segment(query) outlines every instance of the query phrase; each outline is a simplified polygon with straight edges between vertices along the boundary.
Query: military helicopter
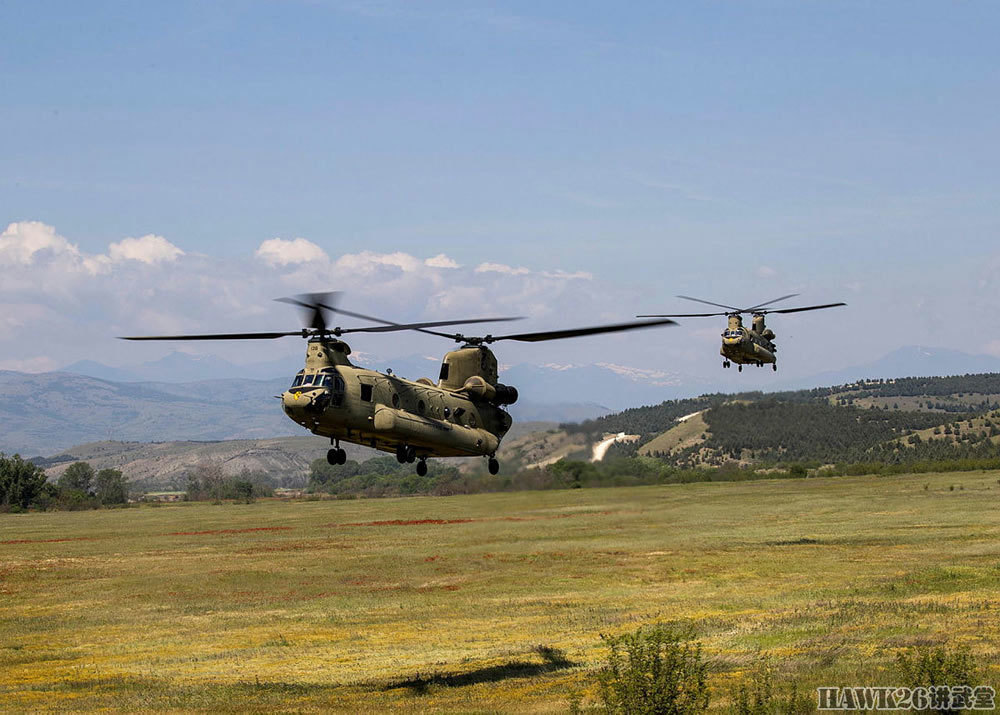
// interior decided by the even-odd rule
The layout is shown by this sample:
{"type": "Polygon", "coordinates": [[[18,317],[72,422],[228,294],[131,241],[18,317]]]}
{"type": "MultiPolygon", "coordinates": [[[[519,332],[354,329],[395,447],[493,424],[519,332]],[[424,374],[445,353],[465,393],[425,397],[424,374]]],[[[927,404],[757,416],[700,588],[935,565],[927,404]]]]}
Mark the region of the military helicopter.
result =
{"type": "Polygon", "coordinates": [[[682,295],[676,297],[717,307],[726,308],[725,312],[691,314],[657,315],[639,315],[635,317],[648,318],[706,317],[728,316],[728,327],[722,334],[722,345],[719,353],[723,356],[723,368],[729,368],[733,362],[737,363],[740,373],[744,364],[754,364],[761,368],[765,363],[771,363],[773,371],[777,371],[776,358],[777,347],[774,342],[775,333],[765,325],[765,315],[771,313],[782,314],[830,308],[847,305],[842,302],[794,308],[763,310],[764,307],[799,295],[791,294],[746,308],[738,308],[682,295]],[[752,314],[752,329],[745,328],[741,319],[744,314],[752,314]]]}
{"type": "Polygon", "coordinates": [[[500,340],[536,342],[677,324],[673,320],[660,319],[560,330],[500,335],[469,336],[432,330],[451,325],[519,320],[511,317],[408,323],[397,323],[336,308],[337,293],[314,293],[276,300],[298,306],[305,312],[308,327],[296,331],[222,334],[123,337],[127,340],[226,340],[273,339],[296,335],[308,340],[304,367],[280,397],[285,415],[312,432],[330,439],[332,447],[326,455],[330,465],[346,464],[347,454],[339,443],[343,441],[394,453],[399,463],[415,463],[418,476],[426,475],[428,457],[487,456],[490,474],[500,472],[495,453],[513,421],[506,408],[518,400],[518,389],[498,382],[498,361],[488,345],[500,340]],[[398,331],[416,331],[453,340],[462,345],[444,355],[437,384],[427,378],[413,380],[356,366],[348,358],[352,349],[339,337],[351,333],[378,333],[398,331]],[[338,314],[379,324],[375,326],[345,328],[328,326],[327,315],[338,314]]]}

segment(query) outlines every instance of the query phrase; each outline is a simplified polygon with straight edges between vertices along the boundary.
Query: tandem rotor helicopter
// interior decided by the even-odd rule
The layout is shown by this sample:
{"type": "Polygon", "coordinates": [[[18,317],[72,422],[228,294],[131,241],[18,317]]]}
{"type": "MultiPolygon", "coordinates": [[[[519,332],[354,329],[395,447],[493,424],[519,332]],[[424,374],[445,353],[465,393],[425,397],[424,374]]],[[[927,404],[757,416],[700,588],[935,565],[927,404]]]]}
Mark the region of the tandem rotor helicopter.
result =
{"type": "Polygon", "coordinates": [[[521,318],[487,318],[401,324],[336,308],[337,293],[312,293],[276,300],[302,308],[309,326],[298,331],[161,336],[131,336],[122,339],[151,341],[273,339],[296,335],[308,340],[304,368],[297,373],[290,387],[280,397],[285,415],[314,433],[329,438],[332,446],[326,455],[329,464],[346,464],[347,455],[339,443],[343,441],[394,453],[399,463],[416,463],[416,471],[421,477],[427,473],[427,457],[486,456],[490,474],[500,471],[495,453],[513,421],[506,408],[519,398],[516,388],[498,382],[498,361],[488,345],[499,340],[537,342],[677,324],[670,318],[559,330],[501,335],[468,336],[432,330],[449,325],[510,321],[521,318]],[[352,350],[340,337],[349,333],[383,333],[410,330],[442,337],[462,344],[444,356],[437,384],[425,377],[414,381],[353,365],[348,358],[352,350]],[[328,326],[327,315],[338,314],[371,322],[377,326],[346,328],[328,326]]]}
{"type": "Polygon", "coordinates": [[[765,325],[765,315],[770,313],[783,314],[846,306],[844,302],[793,308],[764,310],[765,306],[797,296],[799,294],[790,294],[746,308],[738,308],[682,295],[676,297],[726,309],[726,312],[662,315],[639,315],[635,317],[648,318],[708,317],[728,316],[728,327],[722,334],[722,345],[719,353],[723,356],[723,368],[729,368],[732,363],[737,363],[740,373],[744,364],[754,364],[761,368],[765,363],[771,363],[773,371],[777,370],[776,357],[777,347],[774,342],[775,333],[765,325]],[[743,325],[742,318],[744,314],[752,314],[752,327],[748,329],[743,325]]]}

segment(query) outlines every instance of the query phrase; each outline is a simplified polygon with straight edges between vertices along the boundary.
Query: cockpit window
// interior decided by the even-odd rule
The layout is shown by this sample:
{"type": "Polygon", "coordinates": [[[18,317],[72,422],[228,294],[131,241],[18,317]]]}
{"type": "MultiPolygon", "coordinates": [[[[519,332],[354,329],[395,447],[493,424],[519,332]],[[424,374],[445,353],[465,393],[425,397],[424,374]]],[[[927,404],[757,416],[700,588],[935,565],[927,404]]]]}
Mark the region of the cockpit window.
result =
{"type": "Polygon", "coordinates": [[[309,375],[305,375],[302,384],[305,385],[310,385],[313,383],[314,375],[310,374],[309,375]]]}
{"type": "Polygon", "coordinates": [[[296,387],[301,385],[303,381],[303,375],[301,374],[297,374],[294,379],[292,386],[292,387],[296,387]]]}

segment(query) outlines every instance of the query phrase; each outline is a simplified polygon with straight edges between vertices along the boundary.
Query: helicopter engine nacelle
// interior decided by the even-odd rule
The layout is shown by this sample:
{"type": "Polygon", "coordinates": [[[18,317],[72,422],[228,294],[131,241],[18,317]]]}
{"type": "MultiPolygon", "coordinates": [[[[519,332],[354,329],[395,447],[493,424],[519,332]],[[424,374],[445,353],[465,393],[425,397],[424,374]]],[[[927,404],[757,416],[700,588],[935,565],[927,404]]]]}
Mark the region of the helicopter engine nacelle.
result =
{"type": "Polygon", "coordinates": [[[514,387],[498,383],[496,386],[496,394],[495,403],[499,405],[507,405],[514,404],[517,400],[519,395],[517,389],[514,387]]]}
{"type": "Polygon", "coordinates": [[[496,387],[487,382],[483,377],[475,375],[466,379],[461,390],[470,396],[486,401],[493,401],[497,393],[496,387]]]}
{"type": "Polygon", "coordinates": [[[518,391],[512,386],[500,384],[492,385],[480,376],[471,376],[464,383],[462,389],[469,396],[499,405],[513,404],[518,398],[518,391]]]}

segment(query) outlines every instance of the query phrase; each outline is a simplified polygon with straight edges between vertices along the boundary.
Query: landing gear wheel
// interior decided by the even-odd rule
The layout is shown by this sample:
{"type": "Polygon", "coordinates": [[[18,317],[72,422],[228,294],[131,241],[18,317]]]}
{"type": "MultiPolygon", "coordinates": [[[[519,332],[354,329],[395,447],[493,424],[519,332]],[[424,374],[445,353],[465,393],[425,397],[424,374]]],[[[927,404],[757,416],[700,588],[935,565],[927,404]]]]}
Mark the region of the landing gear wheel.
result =
{"type": "Polygon", "coordinates": [[[777,368],[776,363],[773,363],[772,365],[772,369],[775,373],[777,370],[777,368]]]}
{"type": "Polygon", "coordinates": [[[491,475],[495,475],[498,474],[500,467],[499,463],[496,459],[491,457],[488,462],[488,470],[491,475]]]}
{"type": "Polygon", "coordinates": [[[346,464],[347,458],[346,451],[341,448],[331,448],[327,453],[327,460],[330,465],[341,465],[346,464]]]}
{"type": "Polygon", "coordinates": [[[728,361],[724,361],[723,363],[723,367],[725,368],[729,368],[730,366],[730,362],[728,361]]]}
{"type": "Polygon", "coordinates": [[[738,367],[738,371],[741,372],[742,372],[742,364],[739,364],[738,367]]]}
{"type": "Polygon", "coordinates": [[[427,475],[428,468],[427,463],[423,458],[416,464],[416,471],[417,475],[422,477],[427,475]]]}
{"type": "Polygon", "coordinates": [[[407,445],[401,444],[396,447],[396,456],[397,460],[400,464],[407,463],[413,463],[416,458],[416,448],[407,445]]]}

